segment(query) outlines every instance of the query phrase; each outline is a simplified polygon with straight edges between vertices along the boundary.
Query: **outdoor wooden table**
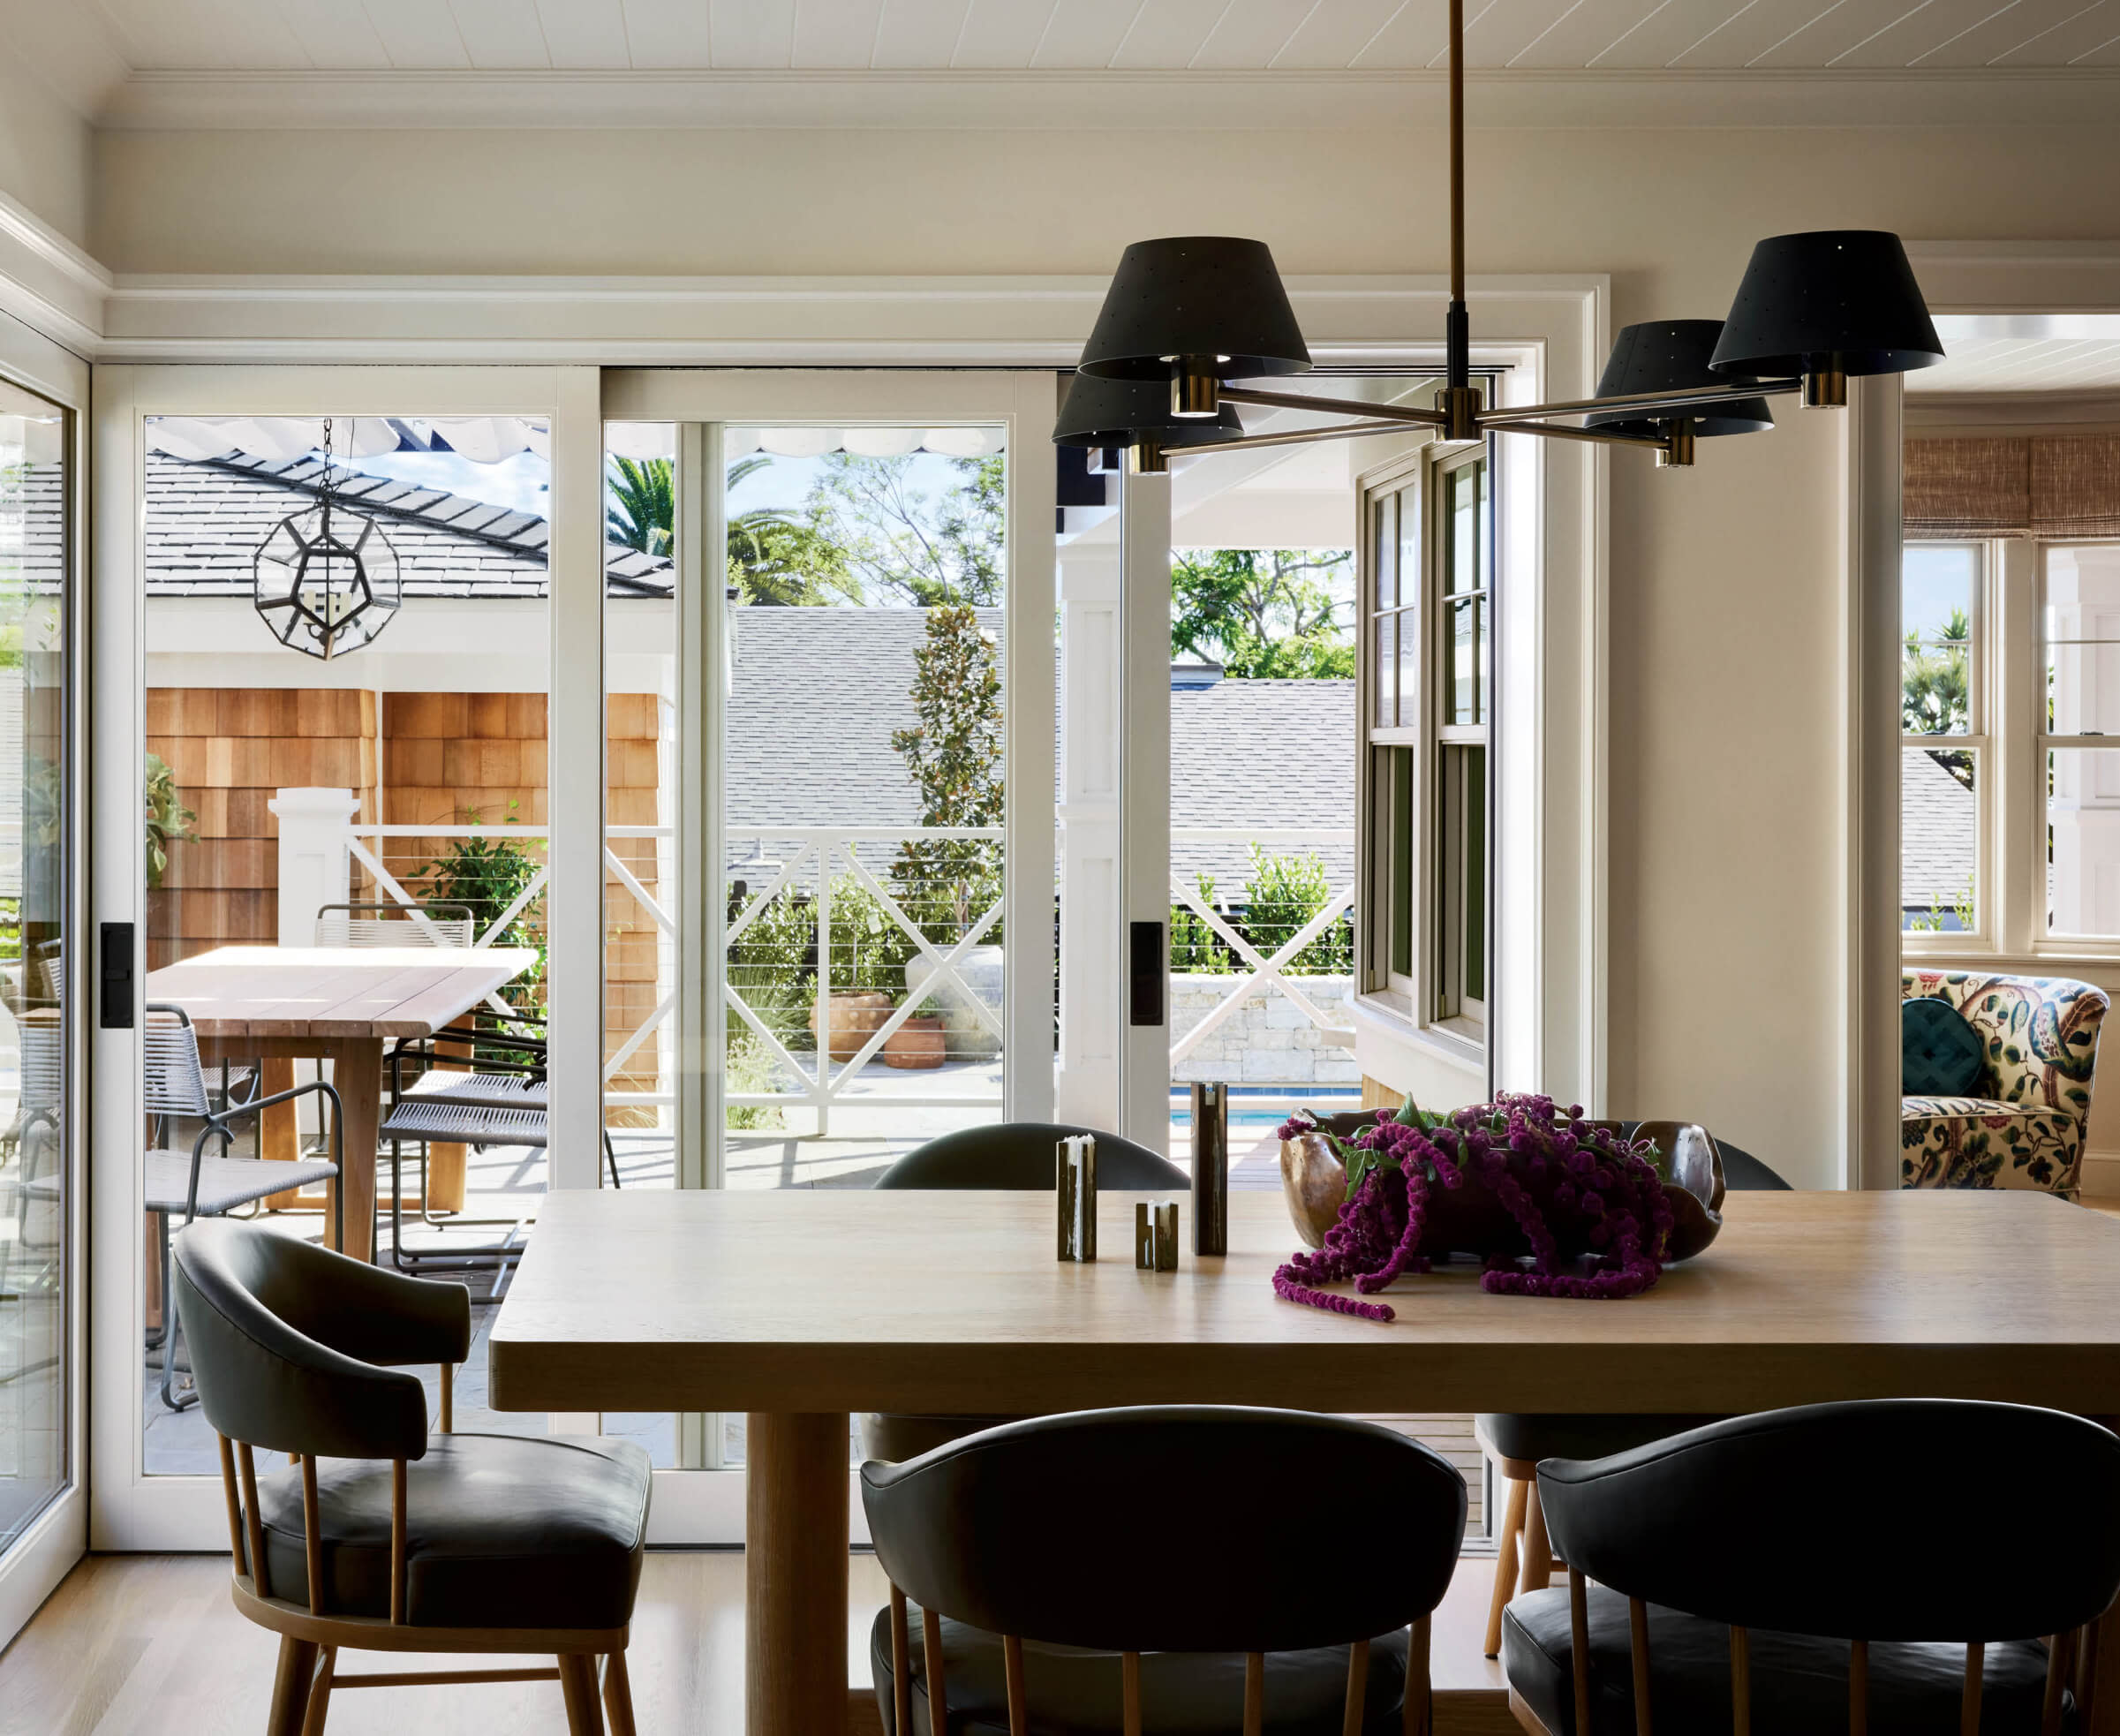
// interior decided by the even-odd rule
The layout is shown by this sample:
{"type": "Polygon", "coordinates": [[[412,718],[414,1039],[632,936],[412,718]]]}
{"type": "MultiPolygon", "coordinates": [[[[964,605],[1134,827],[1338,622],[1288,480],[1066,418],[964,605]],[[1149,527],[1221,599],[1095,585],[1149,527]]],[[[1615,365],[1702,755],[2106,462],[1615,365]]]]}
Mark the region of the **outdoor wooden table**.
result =
{"type": "Polygon", "coordinates": [[[438,949],[232,947],[219,948],[152,972],[147,980],[146,1002],[179,1006],[193,1020],[205,1061],[328,1060],[344,1113],[344,1251],[363,1260],[372,1258],[379,1114],[385,1044],[400,1038],[431,1035],[472,1008],[536,962],[530,948],[438,949]]]}
{"type": "MultiPolygon", "coordinates": [[[[1132,1194],[1101,1200],[1103,1260],[1085,1266],[1056,1262],[1052,1196],[1035,1193],[627,1191],[553,1194],[489,1340],[492,1403],[514,1411],[748,1411],[747,1729],[754,1736],[823,1736],[845,1729],[849,1412],[1030,1413],[1138,1403],[1224,1402],[1367,1414],[1513,1411],[1745,1411],[1836,1399],[1920,1395],[2018,1400],[2107,1417],[2120,1413],[2120,1223],[2047,1196],[2015,1192],[1764,1193],[1733,1195],[1716,1244],[1641,1298],[1617,1303],[1487,1296],[1472,1266],[1401,1280],[1387,1296],[1399,1317],[1384,1325],[1278,1301],[1269,1274],[1295,1244],[1282,1201],[1271,1194],[1233,1194],[1226,1257],[1182,1256],[1176,1273],[1140,1272],[1131,1263],[1132,1194]]],[[[2107,1631],[2097,1652],[2107,1683],[2120,1679],[2120,1643],[2107,1631]]],[[[2099,1697],[2096,1729],[2120,1729],[2120,1692],[2099,1697]]]]}

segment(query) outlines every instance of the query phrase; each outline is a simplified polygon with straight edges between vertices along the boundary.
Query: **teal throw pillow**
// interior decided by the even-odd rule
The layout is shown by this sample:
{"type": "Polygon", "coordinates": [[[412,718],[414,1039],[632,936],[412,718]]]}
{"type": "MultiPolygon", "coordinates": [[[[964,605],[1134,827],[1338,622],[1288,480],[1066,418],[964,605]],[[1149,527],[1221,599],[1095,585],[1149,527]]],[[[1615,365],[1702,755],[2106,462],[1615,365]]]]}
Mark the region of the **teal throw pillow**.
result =
{"type": "Polygon", "coordinates": [[[1978,1095],[1985,1063],[1985,1045],[1978,1031],[1953,1008],[1941,999],[1920,997],[1902,1001],[1902,1090],[1907,1095],[1965,1097],[1978,1095]]]}

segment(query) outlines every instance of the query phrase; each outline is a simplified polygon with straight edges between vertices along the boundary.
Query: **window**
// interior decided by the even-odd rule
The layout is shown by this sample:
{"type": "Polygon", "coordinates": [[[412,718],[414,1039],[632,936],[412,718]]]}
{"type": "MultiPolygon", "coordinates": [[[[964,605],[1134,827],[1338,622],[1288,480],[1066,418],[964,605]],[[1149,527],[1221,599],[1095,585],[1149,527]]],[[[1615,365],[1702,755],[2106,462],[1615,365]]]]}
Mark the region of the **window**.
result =
{"type": "Polygon", "coordinates": [[[1981,932],[1982,856],[1991,745],[1986,690],[1987,551],[1979,542],[1908,543],[1902,560],[1902,633],[1901,900],[1903,930],[1912,934],[1981,932]]]}
{"type": "Polygon", "coordinates": [[[2048,544],[2041,549],[2041,670],[2045,693],[2032,773],[2039,791],[2044,848],[2037,856],[2043,873],[2043,920],[2033,932],[2057,938],[2120,941],[2120,544],[2048,544]]]}
{"type": "Polygon", "coordinates": [[[1368,885],[1363,990],[1420,1025],[1469,1045],[1483,1041],[1487,955],[1488,734],[1493,505],[1487,456],[1482,448],[1431,449],[1369,489],[1363,572],[1368,751],[1368,885]]]}

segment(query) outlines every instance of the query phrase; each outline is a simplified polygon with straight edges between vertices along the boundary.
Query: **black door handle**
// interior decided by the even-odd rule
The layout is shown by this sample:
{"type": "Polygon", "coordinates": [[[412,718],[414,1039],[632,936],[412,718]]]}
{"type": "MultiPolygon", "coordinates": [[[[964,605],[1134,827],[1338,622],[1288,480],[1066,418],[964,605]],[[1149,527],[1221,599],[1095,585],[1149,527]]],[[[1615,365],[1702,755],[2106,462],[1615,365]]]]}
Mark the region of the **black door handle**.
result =
{"type": "Polygon", "coordinates": [[[1165,925],[1159,921],[1134,921],[1129,926],[1129,1023],[1134,1026],[1160,1026],[1166,1023],[1166,966],[1165,925]]]}
{"type": "Polygon", "coordinates": [[[135,932],[133,923],[107,922],[100,925],[100,975],[99,1025],[104,1030],[130,1030],[134,1028],[134,977],[135,932]]]}

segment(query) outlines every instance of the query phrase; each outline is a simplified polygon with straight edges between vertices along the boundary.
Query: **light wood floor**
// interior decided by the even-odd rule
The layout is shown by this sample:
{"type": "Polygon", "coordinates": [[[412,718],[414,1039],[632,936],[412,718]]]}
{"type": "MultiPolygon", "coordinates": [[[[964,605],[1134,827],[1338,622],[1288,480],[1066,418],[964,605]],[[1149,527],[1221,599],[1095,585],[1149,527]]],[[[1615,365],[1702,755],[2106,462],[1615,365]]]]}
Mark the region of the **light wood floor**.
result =
{"type": "MultiPolygon", "coordinates": [[[[226,1556],[91,1556],[74,1570],[0,1659],[0,1736],[254,1736],[264,1729],[276,1642],[232,1610],[226,1556]]],[[[666,1552],[646,1558],[629,1658],[641,1736],[741,1736],[743,1640],[742,1554],[666,1552]]],[[[564,1736],[565,1718],[555,1683],[358,1690],[333,1698],[329,1736],[434,1736],[441,1732],[564,1736]]],[[[1438,1690],[1483,1690],[1479,1702],[1460,1702],[1457,1717],[1438,1718],[1438,1735],[1513,1727],[1499,1707],[1499,1670],[1478,1655],[1493,1563],[1467,1559],[1437,1619],[1433,1660],[1438,1690]]],[[[887,1589],[872,1556],[851,1558],[849,1680],[868,1683],[867,1632],[887,1589]]],[[[422,1658],[420,1667],[451,1668],[456,1660],[422,1658]]],[[[493,1667],[495,1659],[463,1660],[467,1667],[493,1667]]]]}

